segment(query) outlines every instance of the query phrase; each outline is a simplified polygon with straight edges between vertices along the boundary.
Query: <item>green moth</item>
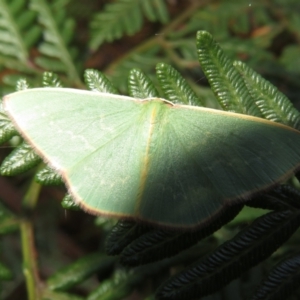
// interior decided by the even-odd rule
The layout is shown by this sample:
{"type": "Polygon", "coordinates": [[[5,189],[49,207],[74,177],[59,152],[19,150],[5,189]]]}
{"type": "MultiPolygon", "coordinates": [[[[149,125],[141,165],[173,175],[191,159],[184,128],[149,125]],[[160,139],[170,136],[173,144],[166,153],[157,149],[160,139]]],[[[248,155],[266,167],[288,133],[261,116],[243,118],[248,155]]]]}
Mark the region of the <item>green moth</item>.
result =
{"type": "Polygon", "coordinates": [[[152,99],[140,100],[124,96],[70,89],[54,88],[39,88],[17,92],[5,97],[4,106],[6,111],[23,137],[45,161],[61,174],[71,194],[80,206],[90,213],[118,217],[123,217],[176,228],[192,228],[218,216],[224,208],[238,202],[244,202],[255,194],[268,189],[293,175],[300,165],[300,132],[281,124],[250,116],[200,107],[173,104],[163,99],[152,99]]]}

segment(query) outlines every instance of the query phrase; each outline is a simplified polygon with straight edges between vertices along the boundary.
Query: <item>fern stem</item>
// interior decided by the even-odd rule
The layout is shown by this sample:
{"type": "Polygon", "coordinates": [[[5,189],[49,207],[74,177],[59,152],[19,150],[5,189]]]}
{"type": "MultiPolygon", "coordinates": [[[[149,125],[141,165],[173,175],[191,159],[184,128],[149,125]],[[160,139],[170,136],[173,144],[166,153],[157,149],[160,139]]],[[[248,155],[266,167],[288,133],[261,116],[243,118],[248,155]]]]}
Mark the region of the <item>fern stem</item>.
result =
{"type": "Polygon", "coordinates": [[[36,179],[33,179],[24,197],[22,204],[22,206],[25,211],[25,212],[29,210],[29,211],[33,210],[36,205],[39,195],[41,189],[41,185],[34,180],[36,179]]]}
{"type": "Polygon", "coordinates": [[[109,65],[103,72],[107,74],[112,74],[117,67],[124,61],[128,59],[134,54],[141,53],[154,46],[158,44],[164,48],[164,41],[167,34],[175,30],[178,26],[196,12],[194,11],[205,5],[212,2],[208,0],[203,0],[201,1],[193,1],[189,7],[184,11],[168,25],[158,34],[135,47],[133,49],[122,56],[109,65]]]}
{"type": "Polygon", "coordinates": [[[38,274],[38,270],[36,260],[36,254],[34,244],[34,237],[32,225],[29,220],[25,219],[21,221],[20,231],[21,230],[22,249],[23,257],[23,273],[25,277],[27,289],[28,297],[29,300],[37,300],[41,299],[40,294],[41,296],[40,289],[40,282],[38,274]]]}
{"type": "Polygon", "coordinates": [[[41,185],[37,183],[33,178],[23,199],[22,204],[22,208],[24,216],[24,220],[22,218],[20,227],[22,244],[23,264],[23,275],[24,273],[26,283],[28,296],[28,300],[41,300],[41,282],[38,273],[38,268],[35,249],[34,240],[33,226],[31,221],[29,217],[36,205],[41,188],[41,185]]]}

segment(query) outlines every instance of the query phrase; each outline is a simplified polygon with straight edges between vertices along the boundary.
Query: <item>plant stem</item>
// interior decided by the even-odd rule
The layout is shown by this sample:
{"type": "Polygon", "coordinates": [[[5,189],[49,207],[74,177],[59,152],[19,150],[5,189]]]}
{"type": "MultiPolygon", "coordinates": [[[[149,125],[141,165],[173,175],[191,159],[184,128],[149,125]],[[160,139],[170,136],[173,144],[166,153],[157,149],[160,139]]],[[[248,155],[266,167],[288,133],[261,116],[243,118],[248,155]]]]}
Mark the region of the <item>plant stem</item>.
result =
{"type": "Polygon", "coordinates": [[[33,179],[31,182],[29,187],[23,199],[22,203],[22,207],[25,211],[25,214],[28,210],[29,214],[35,207],[38,200],[39,194],[42,186],[33,179]]]}
{"type": "Polygon", "coordinates": [[[41,300],[41,282],[38,273],[37,257],[35,248],[34,239],[34,234],[33,225],[30,216],[36,205],[39,195],[41,188],[40,184],[36,183],[34,179],[32,180],[22,202],[22,211],[24,216],[21,220],[20,230],[21,234],[22,247],[23,261],[23,273],[25,277],[26,284],[28,296],[28,300],[41,300]]]}
{"type": "Polygon", "coordinates": [[[24,219],[21,222],[20,230],[21,230],[22,249],[23,255],[23,273],[25,277],[26,283],[27,288],[28,300],[40,300],[40,283],[37,266],[36,259],[36,254],[34,246],[34,237],[32,225],[30,221],[24,219]]]}

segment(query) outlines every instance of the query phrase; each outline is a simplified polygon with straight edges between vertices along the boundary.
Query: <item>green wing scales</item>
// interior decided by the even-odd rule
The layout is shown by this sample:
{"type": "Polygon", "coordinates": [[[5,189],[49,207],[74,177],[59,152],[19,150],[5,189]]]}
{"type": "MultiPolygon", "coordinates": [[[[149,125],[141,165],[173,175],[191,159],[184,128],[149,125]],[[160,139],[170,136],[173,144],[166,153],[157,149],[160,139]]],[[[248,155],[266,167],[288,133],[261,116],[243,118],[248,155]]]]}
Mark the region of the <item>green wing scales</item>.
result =
{"type": "Polygon", "coordinates": [[[291,176],[300,164],[300,132],[286,126],[254,117],[194,106],[174,105],[162,99],[142,100],[116,95],[57,88],[28,90],[8,95],[4,101],[5,109],[22,135],[36,150],[40,155],[62,175],[70,192],[78,203],[86,210],[92,213],[121,217],[126,217],[171,227],[191,228],[201,224],[220,213],[224,207],[240,201],[246,201],[254,194],[267,189],[291,176]]]}

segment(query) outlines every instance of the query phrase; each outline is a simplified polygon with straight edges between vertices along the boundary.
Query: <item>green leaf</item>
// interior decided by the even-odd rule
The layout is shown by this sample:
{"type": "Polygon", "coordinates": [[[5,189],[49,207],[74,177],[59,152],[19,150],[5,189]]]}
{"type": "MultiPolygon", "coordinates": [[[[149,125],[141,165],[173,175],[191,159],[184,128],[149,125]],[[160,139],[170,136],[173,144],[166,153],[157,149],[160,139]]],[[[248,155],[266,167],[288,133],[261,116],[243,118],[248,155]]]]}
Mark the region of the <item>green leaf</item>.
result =
{"type": "Polygon", "coordinates": [[[167,23],[169,20],[169,15],[168,13],[167,6],[164,0],[144,0],[140,2],[141,4],[142,9],[145,15],[149,20],[153,22],[158,21],[162,23],[167,23]]]}
{"type": "Polygon", "coordinates": [[[48,70],[53,71],[62,71],[67,74],[68,77],[76,83],[80,85],[81,81],[77,69],[74,63],[75,58],[72,54],[72,48],[69,44],[74,36],[74,30],[72,30],[74,21],[66,16],[66,10],[60,5],[51,5],[44,0],[31,0],[31,8],[38,13],[40,23],[45,27],[43,34],[44,40],[40,45],[39,49],[43,56],[36,59],[36,63],[48,70]]]}
{"type": "Polygon", "coordinates": [[[96,70],[88,69],[84,72],[84,76],[85,82],[88,87],[91,91],[95,91],[105,93],[118,94],[117,90],[107,78],[104,74],[96,70]]]}
{"type": "Polygon", "coordinates": [[[38,172],[35,176],[36,181],[41,184],[44,185],[59,185],[63,184],[63,182],[61,176],[50,167],[48,166],[38,171],[38,172]]]}
{"type": "Polygon", "coordinates": [[[11,121],[6,114],[3,109],[2,102],[0,104],[0,144],[2,144],[9,140],[14,136],[17,134],[18,134],[14,126],[11,121]]]}
{"type": "Polygon", "coordinates": [[[262,115],[256,105],[239,73],[232,65],[232,61],[224,54],[222,50],[209,33],[205,31],[199,31],[197,34],[197,40],[198,56],[202,69],[206,76],[221,106],[226,110],[261,117],[262,115]]]}
{"type": "Polygon", "coordinates": [[[199,98],[180,74],[171,66],[164,63],[159,63],[156,68],[157,77],[161,86],[162,90],[163,90],[167,100],[169,100],[174,103],[190,105],[203,106],[203,102],[199,98]]]}
{"type": "Polygon", "coordinates": [[[121,253],[123,249],[127,246],[133,241],[144,233],[150,230],[149,227],[141,224],[137,224],[136,222],[125,220],[120,220],[112,229],[106,240],[106,253],[109,255],[116,255],[121,253]]]}
{"type": "Polygon", "coordinates": [[[281,211],[279,212],[271,212],[255,220],[251,225],[240,232],[231,240],[226,242],[220,246],[212,253],[189,266],[183,271],[168,279],[158,290],[156,295],[156,299],[161,300],[170,300],[191,299],[200,298],[215,292],[247,270],[248,270],[269,256],[291,236],[297,229],[300,225],[299,211],[281,211]]]}
{"type": "Polygon", "coordinates": [[[43,77],[43,86],[46,87],[62,87],[62,84],[58,76],[55,74],[51,72],[44,72],[43,77]]]}
{"type": "Polygon", "coordinates": [[[120,0],[115,2],[106,4],[103,11],[95,15],[91,23],[91,36],[90,47],[95,51],[104,41],[110,42],[116,39],[120,38],[124,35],[132,35],[141,29],[143,22],[143,12],[150,21],[159,21],[163,23],[167,23],[169,19],[167,7],[163,0],[145,0],[141,1],[137,0],[120,0]]]}
{"type": "Polygon", "coordinates": [[[106,4],[106,5],[103,11],[95,15],[93,20],[91,24],[92,32],[92,38],[90,44],[91,48],[95,50],[105,41],[111,42],[115,39],[122,37],[123,34],[132,35],[140,29],[142,25],[142,16],[139,4],[140,0],[122,0],[112,3],[106,4]]]}
{"type": "Polygon", "coordinates": [[[24,79],[19,79],[17,82],[16,86],[16,90],[19,91],[24,90],[29,88],[30,86],[26,79],[22,78],[24,79]]]}
{"type": "Polygon", "coordinates": [[[133,292],[134,289],[137,285],[137,283],[141,283],[142,279],[138,274],[125,273],[124,271],[116,271],[112,279],[105,280],[100,284],[98,288],[88,295],[87,300],[96,300],[100,299],[103,300],[124,299],[133,292]]]}
{"type": "Polygon", "coordinates": [[[70,194],[66,194],[61,203],[61,206],[66,209],[70,210],[74,210],[76,211],[80,210],[80,209],[79,205],[74,202],[76,201],[74,201],[72,196],[70,194]]]}
{"type": "Polygon", "coordinates": [[[129,95],[135,98],[139,99],[154,98],[159,96],[157,91],[152,82],[140,69],[132,69],[130,72],[128,79],[128,83],[129,95]]]}
{"type": "MultiPolygon", "coordinates": [[[[0,53],[12,58],[24,67],[28,69],[30,68],[29,63],[29,47],[33,45],[39,38],[41,34],[41,29],[34,23],[36,19],[36,14],[32,11],[27,10],[27,2],[21,0],[9,1],[1,0],[0,3],[0,53]]],[[[3,65],[6,65],[5,60],[3,65]]]]}
{"type": "Polygon", "coordinates": [[[133,219],[157,224],[161,226],[188,229],[205,224],[219,217],[225,207],[238,203],[245,203],[253,195],[268,189],[290,177],[300,164],[300,132],[284,125],[250,116],[193,106],[174,105],[159,99],[148,101],[141,101],[130,97],[69,89],[51,88],[42,88],[22,91],[6,96],[4,102],[6,110],[27,142],[48,162],[61,174],[71,195],[82,208],[92,213],[133,219]]]}
{"type": "Polygon", "coordinates": [[[40,157],[35,153],[31,146],[26,143],[23,143],[23,144],[19,146],[14,150],[5,159],[2,163],[0,170],[1,174],[5,176],[14,176],[24,172],[38,165],[41,161],[40,157]]]}
{"type": "Polygon", "coordinates": [[[251,300],[257,300],[288,299],[291,294],[298,289],[299,285],[300,275],[300,257],[299,253],[291,257],[278,263],[271,271],[266,279],[260,285],[257,290],[254,294],[251,300]]]}
{"type": "Polygon", "coordinates": [[[289,100],[286,96],[282,94],[279,90],[253,70],[240,61],[237,61],[233,64],[240,73],[244,80],[249,92],[260,110],[264,118],[273,121],[277,122],[293,127],[298,130],[300,130],[300,114],[298,110],[294,108],[293,104],[289,100]]]}
{"type": "Polygon", "coordinates": [[[97,253],[87,255],[68,266],[59,271],[49,278],[47,282],[49,289],[57,291],[65,291],[86,279],[99,270],[101,272],[105,270],[111,269],[115,261],[115,258],[110,257],[97,253]]]}
{"type": "MultiPolygon", "coordinates": [[[[244,205],[239,204],[223,210],[223,214],[216,220],[209,222],[200,228],[200,229],[185,233],[165,230],[149,230],[145,232],[140,236],[136,236],[134,241],[125,247],[120,256],[120,262],[125,265],[132,266],[149,263],[169,257],[173,256],[186,249],[212,234],[230,221],[239,213],[243,206],[244,205]]],[[[116,246],[112,249],[116,249],[117,245],[116,246]]],[[[120,240],[126,239],[124,237],[120,240]]]]}

